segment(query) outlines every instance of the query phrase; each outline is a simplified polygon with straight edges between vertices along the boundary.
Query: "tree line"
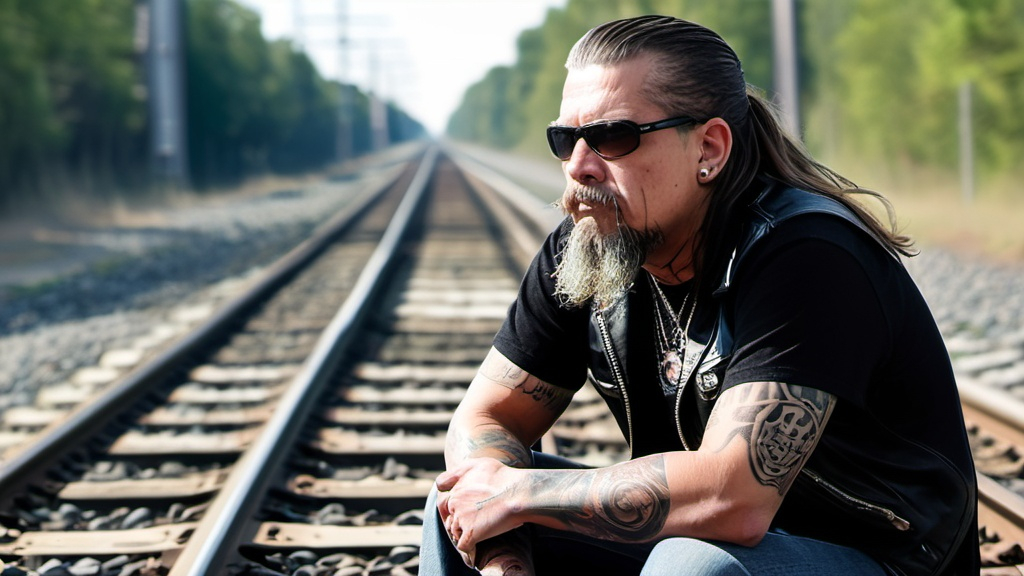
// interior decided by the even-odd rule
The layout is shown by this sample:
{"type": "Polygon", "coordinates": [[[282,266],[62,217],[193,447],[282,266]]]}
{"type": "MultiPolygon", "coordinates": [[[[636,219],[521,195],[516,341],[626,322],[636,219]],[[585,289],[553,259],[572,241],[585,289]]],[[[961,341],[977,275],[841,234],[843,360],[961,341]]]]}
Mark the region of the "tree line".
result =
{"type": "MultiPolygon", "coordinates": [[[[812,152],[830,162],[840,158],[847,164],[892,172],[923,167],[940,172],[955,171],[958,164],[960,99],[963,87],[968,86],[976,163],[979,173],[991,178],[1019,175],[1024,144],[1024,3],[1014,0],[796,0],[802,137],[812,152]]],[[[446,128],[451,136],[511,149],[545,152],[544,127],[557,117],[566,56],[573,43],[591,27],[606,20],[651,13],[669,14],[698,22],[717,31],[738,51],[748,82],[772,94],[772,59],[771,0],[617,0],[569,0],[564,8],[550,9],[544,23],[519,35],[516,63],[491,69],[485,77],[469,88],[446,128]]]]}
{"type": "MultiPolygon", "coordinates": [[[[151,174],[145,62],[135,0],[0,0],[0,209],[58,200],[66,192],[127,196],[144,193],[154,183],[151,174]]],[[[267,172],[294,173],[322,167],[338,158],[339,94],[348,101],[349,150],[356,155],[371,149],[369,97],[355,88],[322,78],[308,57],[287,40],[266,41],[261,34],[258,14],[230,0],[184,0],[184,41],[188,159],[194,189],[235,183],[246,177],[267,172]]],[[[393,142],[422,136],[424,127],[401,110],[387,104],[389,139],[393,142]]]]}

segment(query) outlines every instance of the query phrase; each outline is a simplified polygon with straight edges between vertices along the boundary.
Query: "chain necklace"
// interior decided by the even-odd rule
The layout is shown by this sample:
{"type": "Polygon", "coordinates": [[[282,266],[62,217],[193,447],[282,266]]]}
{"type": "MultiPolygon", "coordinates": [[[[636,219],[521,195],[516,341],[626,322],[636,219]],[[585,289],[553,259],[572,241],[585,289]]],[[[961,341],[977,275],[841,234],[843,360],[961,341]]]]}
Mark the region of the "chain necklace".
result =
{"type": "Polygon", "coordinates": [[[656,332],[656,342],[659,354],[659,376],[662,380],[662,384],[672,391],[678,387],[683,371],[683,359],[688,341],[688,332],[696,307],[696,297],[691,307],[685,326],[681,325],[681,318],[686,310],[690,295],[688,291],[679,311],[674,311],[667,297],[652,275],[648,272],[648,280],[652,288],[652,293],[656,293],[657,297],[653,298],[656,318],[655,328],[656,332]],[[671,329],[667,328],[667,324],[671,325],[671,329]]]}

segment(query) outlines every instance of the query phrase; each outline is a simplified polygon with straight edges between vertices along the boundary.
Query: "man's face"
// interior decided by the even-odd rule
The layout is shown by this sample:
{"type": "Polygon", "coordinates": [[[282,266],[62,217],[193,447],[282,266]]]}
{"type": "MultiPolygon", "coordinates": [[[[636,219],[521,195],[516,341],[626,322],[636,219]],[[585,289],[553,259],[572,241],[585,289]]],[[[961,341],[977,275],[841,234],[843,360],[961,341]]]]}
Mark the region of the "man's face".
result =
{"type": "MultiPolygon", "coordinates": [[[[661,238],[657,246],[647,248],[644,267],[661,276],[658,271],[670,268],[676,273],[676,282],[692,276],[692,249],[694,237],[705,212],[707,191],[696,182],[701,156],[701,130],[700,125],[682,133],[673,128],[642,134],[638,149],[621,158],[606,160],[597,155],[582,139],[577,142],[571,157],[562,164],[568,184],[561,203],[579,227],[598,231],[603,236],[612,236],[623,225],[644,236],[661,238]]],[[[648,59],[641,58],[610,67],[594,66],[569,71],[564,87],[560,114],[555,125],[578,126],[600,120],[630,120],[639,124],[663,120],[674,115],[646,100],[641,90],[650,66],[648,59]]]]}

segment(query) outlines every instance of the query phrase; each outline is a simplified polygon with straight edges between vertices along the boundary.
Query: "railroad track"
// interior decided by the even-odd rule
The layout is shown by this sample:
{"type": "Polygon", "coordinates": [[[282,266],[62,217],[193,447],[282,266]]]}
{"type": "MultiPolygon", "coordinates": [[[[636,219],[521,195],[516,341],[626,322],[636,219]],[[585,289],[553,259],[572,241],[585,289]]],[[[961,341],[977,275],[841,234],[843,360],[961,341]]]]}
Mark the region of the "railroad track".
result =
{"type": "Polygon", "coordinates": [[[1018,576],[1024,572],[1024,500],[1021,496],[1024,491],[1024,404],[1000,391],[961,381],[960,388],[965,419],[972,442],[972,450],[979,473],[979,520],[983,574],[990,576],[1018,576]]]}
{"type": "MultiPolygon", "coordinates": [[[[516,293],[519,277],[556,216],[542,211],[506,180],[457,152],[431,150],[379,190],[369,190],[314,237],[277,263],[255,286],[175,345],[49,424],[56,406],[6,416],[34,434],[33,442],[6,450],[0,470],[0,559],[7,563],[2,574],[195,575],[339,575],[416,574],[423,503],[435,476],[443,467],[444,430],[516,293]]],[[[625,444],[598,396],[583,390],[544,441],[544,447],[596,466],[618,461],[626,455],[625,444]]],[[[987,574],[1017,573],[1012,549],[1024,540],[1022,507],[1015,493],[982,483],[986,558],[1005,567],[988,569],[987,574]]],[[[969,411],[979,450],[998,443],[992,423],[969,411]]]]}

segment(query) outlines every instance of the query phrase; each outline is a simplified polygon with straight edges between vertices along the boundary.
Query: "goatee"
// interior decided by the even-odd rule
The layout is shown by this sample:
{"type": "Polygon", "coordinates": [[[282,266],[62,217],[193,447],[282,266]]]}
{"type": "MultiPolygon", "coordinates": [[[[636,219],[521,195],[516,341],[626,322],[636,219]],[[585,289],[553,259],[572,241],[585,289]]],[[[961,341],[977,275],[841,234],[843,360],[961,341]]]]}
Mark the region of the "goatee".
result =
{"type": "Polygon", "coordinates": [[[593,218],[585,218],[576,223],[561,254],[561,259],[555,270],[555,293],[566,306],[577,308],[594,302],[600,307],[606,307],[622,296],[630,289],[650,250],[660,244],[663,236],[656,231],[637,231],[620,224],[615,232],[603,236],[593,218]]]}

